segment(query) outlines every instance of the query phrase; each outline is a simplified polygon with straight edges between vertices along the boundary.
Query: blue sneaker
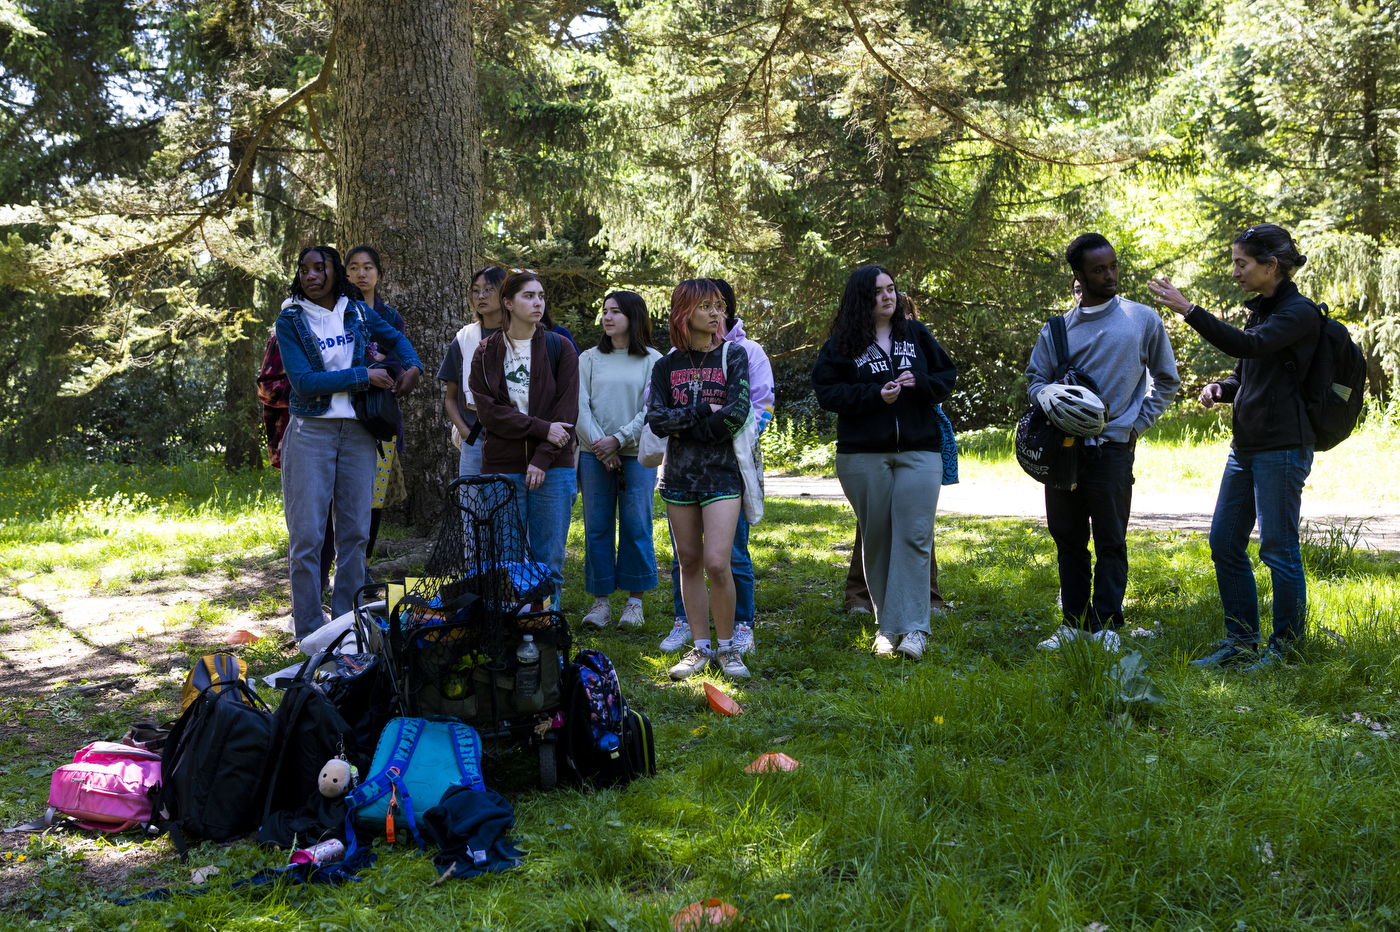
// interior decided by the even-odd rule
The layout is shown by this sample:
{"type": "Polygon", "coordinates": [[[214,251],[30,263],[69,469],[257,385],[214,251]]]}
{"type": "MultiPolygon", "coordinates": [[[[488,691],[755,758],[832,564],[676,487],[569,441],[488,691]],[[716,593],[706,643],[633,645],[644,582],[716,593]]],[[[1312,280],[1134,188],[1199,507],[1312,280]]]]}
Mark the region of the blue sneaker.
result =
{"type": "Polygon", "coordinates": [[[1249,646],[1230,640],[1222,640],[1214,652],[1204,657],[1189,662],[1191,666],[1204,669],[1209,668],[1221,668],[1252,660],[1257,657],[1256,652],[1249,646]]]}
{"type": "Polygon", "coordinates": [[[1276,667],[1286,667],[1285,654],[1273,644],[1269,644],[1260,654],[1256,660],[1243,668],[1241,672],[1250,673],[1276,667]]]}

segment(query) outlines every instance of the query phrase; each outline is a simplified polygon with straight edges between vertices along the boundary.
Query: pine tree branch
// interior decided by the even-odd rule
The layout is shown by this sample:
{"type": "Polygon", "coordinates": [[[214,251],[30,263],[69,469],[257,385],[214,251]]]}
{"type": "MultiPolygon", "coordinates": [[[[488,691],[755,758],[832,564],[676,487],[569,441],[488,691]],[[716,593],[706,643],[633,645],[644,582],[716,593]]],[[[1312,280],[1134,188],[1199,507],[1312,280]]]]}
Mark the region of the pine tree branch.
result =
{"type": "Polygon", "coordinates": [[[958,109],[942,104],[914,86],[873,46],[859,17],[848,0],[840,0],[861,42],[877,64],[919,101],[942,114],[951,121],[988,142],[1021,156],[1030,161],[1067,167],[1086,167],[1130,161],[1133,156],[1127,156],[1088,162],[1080,162],[1057,159],[1036,152],[998,135],[985,128],[958,109]]]}

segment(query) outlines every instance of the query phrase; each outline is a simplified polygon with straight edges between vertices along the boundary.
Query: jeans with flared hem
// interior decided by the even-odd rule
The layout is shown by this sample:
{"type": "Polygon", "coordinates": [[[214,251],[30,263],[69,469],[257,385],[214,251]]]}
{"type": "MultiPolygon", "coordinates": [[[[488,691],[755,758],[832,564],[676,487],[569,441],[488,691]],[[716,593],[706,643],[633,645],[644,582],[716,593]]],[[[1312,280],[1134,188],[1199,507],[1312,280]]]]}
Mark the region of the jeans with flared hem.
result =
{"type": "Polygon", "coordinates": [[[292,417],[284,434],[281,449],[284,513],[289,535],[288,554],[289,579],[296,638],[304,638],[322,625],[320,578],[321,552],[329,514],[334,511],[335,571],[331,609],[334,618],[352,610],[354,593],[363,585],[365,570],[365,545],[368,537],[377,455],[375,442],[363,424],[351,418],[292,417]]]}
{"type": "Polygon", "coordinates": [[[1270,569],[1273,593],[1273,633],[1269,643],[1283,642],[1285,648],[1302,640],[1306,629],[1306,581],[1301,555],[1299,535],[1302,490],[1313,464],[1313,447],[1308,446],[1251,453],[1232,450],[1227,458],[1209,536],[1212,558],[1215,566],[1228,639],[1244,645],[1257,646],[1261,638],[1256,582],[1246,548],[1257,520],[1260,534],[1259,559],[1270,569]]]}
{"type": "Polygon", "coordinates": [[[637,457],[621,456],[624,489],[620,488],[619,473],[607,469],[592,453],[580,452],[578,465],[585,533],[585,584],[588,594],[605,597],[616,591],[643,592],[656,587],[658,582],[653,536],[653,507],[657,470],[641,466],[637,457]]]}

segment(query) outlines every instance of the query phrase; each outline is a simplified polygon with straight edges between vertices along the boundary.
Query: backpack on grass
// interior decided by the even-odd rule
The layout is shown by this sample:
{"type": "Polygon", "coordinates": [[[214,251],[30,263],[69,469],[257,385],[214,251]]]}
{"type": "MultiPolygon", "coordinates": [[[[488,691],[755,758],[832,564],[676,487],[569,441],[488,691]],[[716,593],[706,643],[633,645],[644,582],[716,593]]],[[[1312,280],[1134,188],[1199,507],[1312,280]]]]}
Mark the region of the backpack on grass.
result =
{"type": "Polygon", "coordinates": [[[590,649],[579,652],[565,674],[565,723],[560,743],[564,761],[564,778],[576,784],[590,783],[597,787],[622,785],[639,776],[656,774],[655,750],[650,721],[644,714],[630,709],[620,690],[620,684],[612,662],[600,651],[590,649]]]}
{"type": "MultiPolygon", "coordinates": [[[[1318,304],[1317,309],[1322,319],[1319,337],[1309,369],[1299,383],[1307,415],[1315,434],[1315,450],[1320,452],[1332,449],[1350,436],[1358,421],[1363,404],[1367,377],[1365,356],[1353,341],[1347,327],[1328,315],[1326,304],[1318,304]]],[[[1287,360],[1284,365],[1297,380],[1298,374],[1292,360],[1287,360]]]]}
{"type": "MultiPolygon", "coordinates": [[[[183,714],[203,691],[212,689],[216,693],[227,689],[235,683],[246,682],[247,664],[240,658],[230,653],[216,653],[201,657],[188,674],[183,687],[181,703],[179,711],[183,714]]],[[[235,694],[242,696],[236,689],[235,694]]]]}
{"type": "Polygon", "coordinates": [[[75,752],[73,763],[59,767],[52,775],[48,806],[78,820],[79,827],[109,832],[119,832],[135,826],[149,824],[152,819],[152,798],[161,788],[161,757],[159,753],[112,742],[97,741],[75,752]]]}
{"type": "Polygon", "coordinates": [[[161,765],[162,780],[155,812],[160,827],[168,831],[183,860],[186,850],[185,837],[224,842],[256,830],[262,808],[266,770],[272,751],[273,717],[269,709],[244,681],[203,688],[174,726],[162,752],[161,765]]]}
{"type": "Polygon", "coordinates": [[[372,837],[383,835],[392,843],[399,825],[405,822],[420,849],[425,848],[416,819],[438,803],[451,785],[482,791],[486,788],[482,774],[482,748],[480,738],[474,728],[455,720],[431,721],[419,718],[397,718],[385,726],[370,766],[370,775],[346,795],[346,860],[352,857],[357,846],[356,828],[372,837]]]}

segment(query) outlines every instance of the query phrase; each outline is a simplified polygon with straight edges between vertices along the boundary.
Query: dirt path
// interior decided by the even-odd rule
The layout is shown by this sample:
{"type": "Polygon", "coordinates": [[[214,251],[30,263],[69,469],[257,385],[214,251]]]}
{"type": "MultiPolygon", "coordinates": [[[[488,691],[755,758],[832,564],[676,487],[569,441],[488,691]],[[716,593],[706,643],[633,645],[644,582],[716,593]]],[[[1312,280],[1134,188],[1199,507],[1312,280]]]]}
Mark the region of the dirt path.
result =
{"type": "MultiPolygon", "coordinates": [[[[1005,482],[965,477],[958,485],[945,486],[940,493],[939,514],[1021,517],[1044,523],[1044,488],[1031,481],[1005,482]]],[[[1163,493],[1135,489],[1130,528],[1161,531],[1172,529],[1207,533],[1215,503],[1215,492],[1163,493]]],[[[1304,496],[1302,513],[1305,521],[1317,525],[1364,524],[1359,545],[1379,550],[1400,550],[1400,510],[1380,508],[1367,504],[1304,496]]],[[[845,500],[839,481],[833,478],[769,474],[765,479],[765,494],[771,497],[808,498],[845,500]]]]}

